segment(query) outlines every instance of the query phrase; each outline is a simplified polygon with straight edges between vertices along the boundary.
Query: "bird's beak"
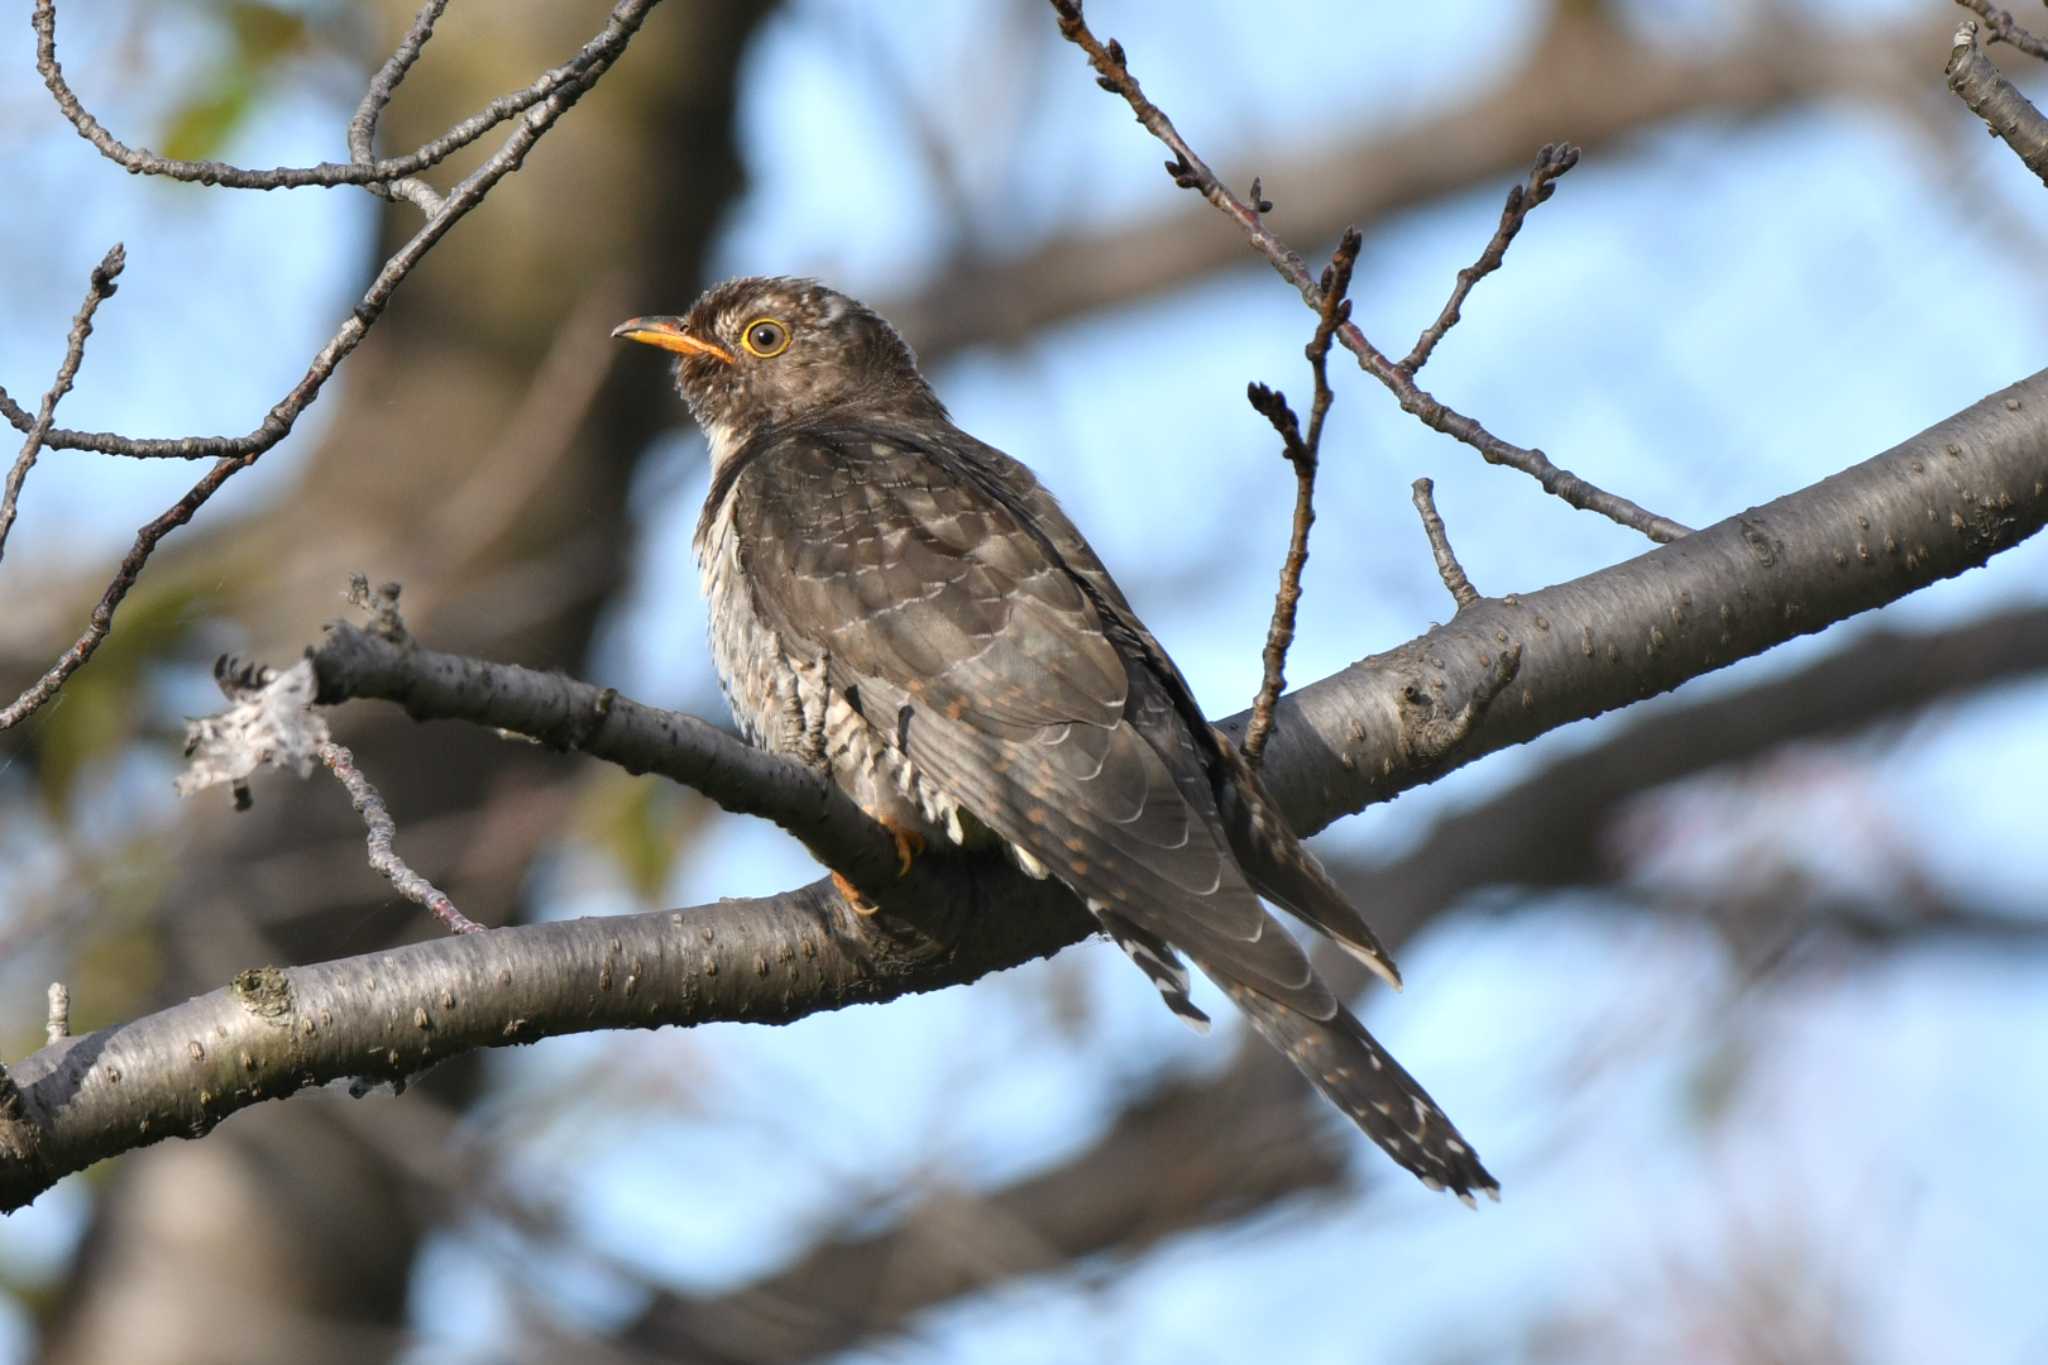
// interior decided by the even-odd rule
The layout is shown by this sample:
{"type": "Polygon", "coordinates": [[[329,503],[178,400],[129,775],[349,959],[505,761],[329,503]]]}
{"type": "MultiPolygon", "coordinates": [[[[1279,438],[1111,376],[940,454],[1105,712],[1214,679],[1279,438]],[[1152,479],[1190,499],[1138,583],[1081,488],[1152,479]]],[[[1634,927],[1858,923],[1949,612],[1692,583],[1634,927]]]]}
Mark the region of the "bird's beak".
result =
{"type": "Polygon", "coordinates": [[[646,316],[629,319],[612,330],[612,337],[643,343],[687,355],[694,354],[708,356],[728,365],[735,364],[735,358],[728,350],[714,342],[697,337],[686,330],[682,319],[670,316],[646,316]]]}

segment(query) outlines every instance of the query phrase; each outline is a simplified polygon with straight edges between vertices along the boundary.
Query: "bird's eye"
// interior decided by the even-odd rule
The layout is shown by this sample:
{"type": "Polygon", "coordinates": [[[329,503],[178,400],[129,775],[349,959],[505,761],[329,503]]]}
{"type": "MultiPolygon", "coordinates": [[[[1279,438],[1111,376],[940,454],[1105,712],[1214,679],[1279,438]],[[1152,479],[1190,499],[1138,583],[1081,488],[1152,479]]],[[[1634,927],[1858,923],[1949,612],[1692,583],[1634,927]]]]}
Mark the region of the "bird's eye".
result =
{"type": "Polygon", "coordinates": [[[767,359],[780,355],[789,347],[791,339],[788,327],[780,321],[770,318],[762,318],[749,322],[742,334],[742,344],[747,351],[758,358],[767,359]]]}

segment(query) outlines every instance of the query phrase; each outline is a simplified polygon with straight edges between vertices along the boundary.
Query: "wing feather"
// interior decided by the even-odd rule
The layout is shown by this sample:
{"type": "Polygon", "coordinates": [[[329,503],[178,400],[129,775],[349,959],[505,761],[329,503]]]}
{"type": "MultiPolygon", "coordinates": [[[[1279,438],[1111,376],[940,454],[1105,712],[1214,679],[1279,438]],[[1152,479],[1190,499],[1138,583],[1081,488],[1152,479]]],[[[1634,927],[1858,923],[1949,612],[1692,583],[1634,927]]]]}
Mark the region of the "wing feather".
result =
{"type": "Polygon", "coordinates": [[[1314,1018],[1332,1018],[1338,1007],[1293,939],[1272,921],[1234,860],[1208,781],[1168,687],[1118,640],[1101,598],[1066,565],[1061,544],[1084,544],[1054,507],[1050,533],[1034,510],[1007,506],[966,451],[820,430],[785,433],[732,482],[733,514],[756,606],[787,641],[828,660],[833,677],[891,716],[912,708],[901,732],[913,765],[1003,838],[1025,851],[1086,899],[1105,902],[1141,933],[1190,954],[1206,971],[1227,976],[1314,1018]]]}

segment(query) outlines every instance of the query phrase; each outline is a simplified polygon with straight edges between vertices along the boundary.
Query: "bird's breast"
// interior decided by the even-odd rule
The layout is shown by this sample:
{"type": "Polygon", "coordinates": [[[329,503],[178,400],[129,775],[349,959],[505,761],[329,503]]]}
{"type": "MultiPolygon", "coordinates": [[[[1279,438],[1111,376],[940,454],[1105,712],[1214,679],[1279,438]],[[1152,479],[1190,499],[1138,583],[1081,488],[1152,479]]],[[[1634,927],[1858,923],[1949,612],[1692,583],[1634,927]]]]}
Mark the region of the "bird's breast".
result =
{"type": "Polygon", "coordinates": [[[963,841],[959,804],[918,770],[900,746],[903,727],[865,716],[857,699],[830,678],[826,652],[817,641],[785,639],[758,610],[744,557],[742,539],[729,505],[707,520],[695,546],[708,611],[711,654],[736,722],[750,744],[794,758],[822,771],[873,816],[934,840],[963,841]]]}

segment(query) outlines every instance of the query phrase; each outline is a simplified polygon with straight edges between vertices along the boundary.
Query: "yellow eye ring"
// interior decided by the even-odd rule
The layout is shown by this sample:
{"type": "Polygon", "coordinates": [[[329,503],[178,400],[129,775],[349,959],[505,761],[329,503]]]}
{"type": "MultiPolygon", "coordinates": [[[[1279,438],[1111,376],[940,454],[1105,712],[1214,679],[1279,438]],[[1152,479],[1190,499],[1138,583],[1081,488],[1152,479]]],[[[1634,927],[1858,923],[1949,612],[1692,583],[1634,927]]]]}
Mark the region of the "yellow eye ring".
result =
{"type": "Polygon", "coordinates": [[[792,339],[789,327],[779,320],[769,317],[762,317],[749,322],[741,332],[741,344],[746,351],[757,358],[768,359],[778,356],[789,348],[792,339]]]}

